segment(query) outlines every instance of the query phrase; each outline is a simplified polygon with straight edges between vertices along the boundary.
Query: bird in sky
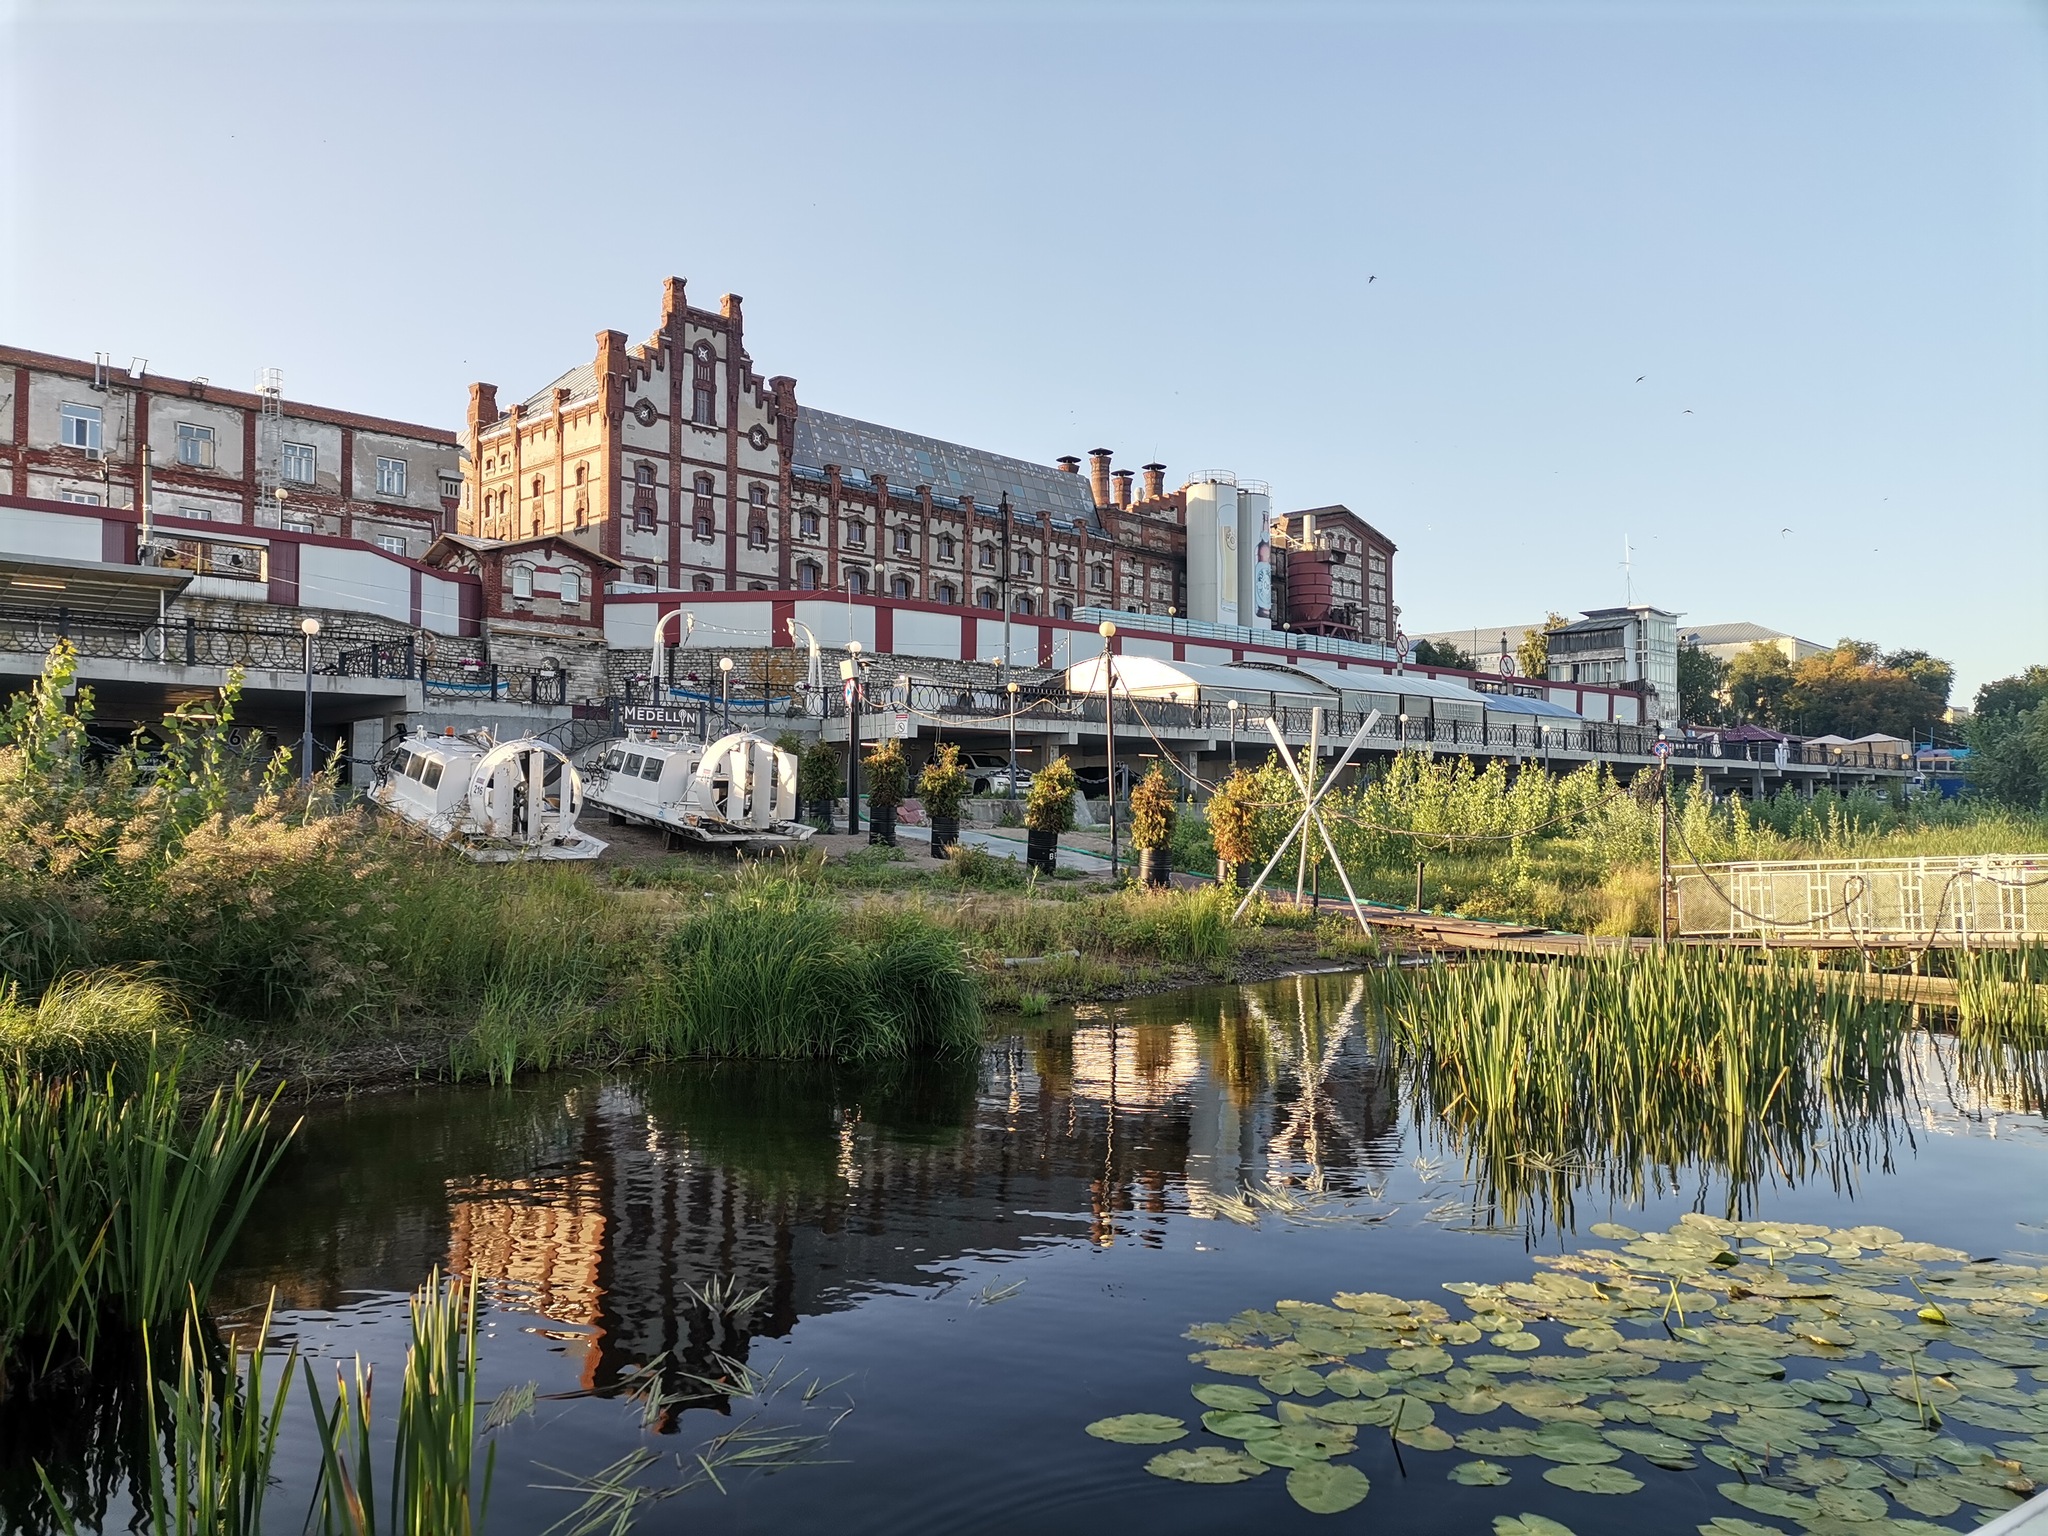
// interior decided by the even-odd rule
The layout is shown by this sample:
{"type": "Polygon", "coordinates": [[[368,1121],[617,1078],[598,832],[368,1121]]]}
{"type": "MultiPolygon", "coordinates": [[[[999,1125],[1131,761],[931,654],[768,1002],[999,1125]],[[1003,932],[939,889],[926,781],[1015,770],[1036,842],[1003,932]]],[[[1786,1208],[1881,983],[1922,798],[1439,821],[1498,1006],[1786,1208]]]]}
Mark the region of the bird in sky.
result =
{"type": "Polygon", "coordinates": [[[1639,383],[1644,382],[1646,376],[1639,376],[1635,382],[1639,383]]]}
{"type": "Polygon", "coordinates": [[[1368,280],[1369,284],[1376,280],[1376,275],[1369,275],[1368,280]]]}
{"type": "Polygon", "coordinates": [[[1789,528],[1781,528],[1781,537],[1788,536],[1793,530],[1789,528]]]}
{"type": "Polygon", "coordinates": [[[1694,412],[1688,408],[1681,413],[1683,414],[1693,414],[1694,412]]]}

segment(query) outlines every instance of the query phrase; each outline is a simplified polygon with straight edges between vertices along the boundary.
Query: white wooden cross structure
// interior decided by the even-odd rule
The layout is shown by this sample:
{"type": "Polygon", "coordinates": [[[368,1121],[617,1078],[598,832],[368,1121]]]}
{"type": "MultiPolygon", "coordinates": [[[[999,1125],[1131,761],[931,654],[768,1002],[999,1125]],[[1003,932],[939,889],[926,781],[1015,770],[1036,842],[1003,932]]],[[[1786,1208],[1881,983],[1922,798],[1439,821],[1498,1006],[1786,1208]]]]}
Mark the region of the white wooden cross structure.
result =
{"type": "Polygon", "coordinates": [[[1303,807],[1298,820],[1243,896],[1233,915],[1233,922],[1240,918],[1290,847],[1299,843],[1295,899],[1299,905],[1305,891],[1311,827],[1331,857],[1353,913],[1363,932],[1371,933],[1370,926],[1321,815],[1320,802],[1336,782],[1366,738],[1382,717],[1375,709],[1365,719],[1340,758],[1318,784],[1311,785],[1308,775],[1316,771],[1323,710],[1318,706],[1311,711],[1311,725],[1306,768],[1298,763],[1286,744],[1276,721],[1269,717],[1265,723],[1282,760],[1302,794],[1303,807]]]}

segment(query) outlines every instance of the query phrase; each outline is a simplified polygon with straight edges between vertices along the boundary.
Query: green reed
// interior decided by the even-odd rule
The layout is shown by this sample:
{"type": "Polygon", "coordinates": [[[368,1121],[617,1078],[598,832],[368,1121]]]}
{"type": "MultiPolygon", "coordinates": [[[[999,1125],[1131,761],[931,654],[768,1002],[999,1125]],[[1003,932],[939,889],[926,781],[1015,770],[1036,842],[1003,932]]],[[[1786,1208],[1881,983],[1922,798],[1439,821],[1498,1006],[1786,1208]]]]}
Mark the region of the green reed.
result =
{"type": "Polygon", "coordinates": [[[479,1487],[475,1462],[478,1392],[477,1290],[473,1274],[466,1284],[436,1270],[411,1300],[411,1338],[406,1355],[390,1468],[388,1502],[380,1522],[373,1446],[372,1369],[356,1359],[352,1384],[338,1370],[333,1402],[324,1402],[308,1376],[308,1391],[321,1444],[322,1470],[315,1506],[322,1536],[469,1536],[482,1528],[494,1470],[495,1446],[485,1452],[479,1487]]]}
{"type": "Polygon", "coordinates": [[[1897,1051],[1905,1010],[1864,997],[1855,986],[1824,988],[1792,962],[1764,965],[1698,951],[1673,950],[1534,964],[1502,958],[1386,974],[1377,983],[1381,1039],[1413,1061],[1420,1090],[1416,1114],[1441,1123],[1461,1146],[1486,1195],[1512,1220],[1526,1200],[1567,1212],[1573,1192],[1599,1173],[1612,1193],[1637,1201],[1651,1185],[1695,1166],[1722,1172],[1736,1204],[1763,1178],[1809,1167],[1822,1124],[1834,1126],[1834,1148],[1874,1132],[1902,1085],[1897,1051]]]}
{"type": "Polygon", "coordinates": [[[152,1054],[132,1070],[137,1081],[125,1088],[114,1071],[101,1078],[41,1071],[19,1057],[0,1060],[0,1367],[45,1367],[66,1350],[90,1366],[103,1335],[110,1329],[129,1335],[175,1321],[194,1296],[203,1297],[291,1133],[272,1135],[274,1098],[254,1093],[247,1073],[217,1090],[196,1114],[187,1114],[178,1092],[178,1056],[152,1054]]]}

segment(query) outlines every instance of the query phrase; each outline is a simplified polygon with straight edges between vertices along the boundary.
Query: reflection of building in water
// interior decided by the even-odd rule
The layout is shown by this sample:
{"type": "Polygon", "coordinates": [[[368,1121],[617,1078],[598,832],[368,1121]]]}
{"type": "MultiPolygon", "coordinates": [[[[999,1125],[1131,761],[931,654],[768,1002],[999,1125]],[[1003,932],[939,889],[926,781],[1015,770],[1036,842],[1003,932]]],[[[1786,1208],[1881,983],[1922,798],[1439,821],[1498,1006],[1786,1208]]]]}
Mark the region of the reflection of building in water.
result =
{"type": "Polygon", "coordinates": [[[1351,980],[1343,977],[1270,1002],[1264,1019],[1248,1013],[1241,990],[1215,988],[1192,1016],[1186,999],[1140,1003],[1069,1030],[1047,1029],[1000,1044],[977,1066],[860,1071],[794,1063],[680,1065],[615,1081],[493,1095],[449,1094],[341,1110],[310,1123],[253,1223],[231,1284],[255,1302],[274,1281],[303,1306],[332,1307],[363,1291],[405,1292],[436,1262],[477,1274],[497,1307],[576,1329],[587,1385],[605,1390],[660,1355],[685,1372],[710,1373],[713,1353],[743,1358],[749,1337],[786,1335],[799,1318],[849,1306],[876,1290],[949,1284],[961,1258],[1015,1255],[1088,1236],[1160,1243],[1184,1181],[1234,1193],[1243,1183],[1305,1173],[1313,1156],[1335,1184],[1395,1135],[1391,1093],[1356,1033],[1335,1030],[1351,980]],[[742,1320],[724,1316],[702,1299],[717,1285],[763,1297],[742,1320]]]}
{"type": "MultiPolygon", "coordinates": [[[[451,1273],[474,1274],[490,1285],[492,1303],[508,1309],[532,1313],[571,1327],[586,1328],[599,1324],[602,1299],[601,1278],[607,1231],[602,1189],[593,1169],[581,1168],[560,1176],[520,1179],[449,1180],[449,1231],[446,1267],[451,1273]]],[[[585,1386],[595,1356],[572,1338],[571,1349],[584,1355],[585,1386]]]]}

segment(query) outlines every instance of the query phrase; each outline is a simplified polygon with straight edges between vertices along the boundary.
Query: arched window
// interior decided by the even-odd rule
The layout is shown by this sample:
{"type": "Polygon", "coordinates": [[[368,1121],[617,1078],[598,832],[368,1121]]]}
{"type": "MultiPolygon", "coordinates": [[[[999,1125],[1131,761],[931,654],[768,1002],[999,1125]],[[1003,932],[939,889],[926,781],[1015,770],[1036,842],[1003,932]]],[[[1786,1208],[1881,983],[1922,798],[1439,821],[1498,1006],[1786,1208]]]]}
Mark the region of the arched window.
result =
{"type": "Polygon", "coordinates": [[[1063,582],[1068,582],[1072,580],[1073,568],[1071,560],[1063,556],[1056,561],[1056,571],[1057,579],[1063,582]]]}
{"type": "Polygon", "coordinates": [[[652,587],[657,585],[657,578],[652,568],[644,566],[634,567],[633,580],[636,585],[652,587]]]}
{"type": "Polygon", "coordinates": [[[699,574],[692,577],[692,590],[696,592],[709,592],[713,590],[713,579],[707,575],[699,574]]]}
{"type": "Polygon", "coordinates": [[[846,528],[847,543],[852,547],[864,547],[866,542],[866,524],[856,519],[848,522],[846,528]]]}
{"type": "Polygon", "coordinates": [[[799,517],[799,530],[801,535],[808,538],[814,538],[818,536],[820,524],[818,514],[812,510],[804,510],[799,517]]]}
{"type": "Polygon", "coordinates": [[[574,568],[568,568],[561,571],[559,579],[559,591],[560,601],[566,605],[580,604],[582,600],[582,573],[574,568]]]}
{"type": "Polygon", "coordinates": [[[1013,609],[1017,614],[1030,615],[1035,613],[1035,603],[1031,595],[1026,593],[1018,593],[1013,600],[1013,609]]]}
{"type": "Polygon", "coordinates": [[[1028,576],[1033,574],[1034,568],[1033,556],[1029,550],[1017,550],[1014,555],[1015,565],[1015,574],[1028,576]]]}
{"type": "Polygon", "coordinates": [[[534,571],[532,566],[522,563],[515,563],[511,569],[511,584],[512,594],[515,599],[531,599],[533,595],[534,571]]]}
{"type": "Polygon", "coordinates": [[[953,561],[956,557],[956,543],[951,534],[943,534],[938,537],[937,546],[938,559],[947,562],[953,561]]]}
{"type": "Polygon", "coordinates": [[[1098,565],[1091,569],[1091,585],[1095,590],[1106,591],[1110,589],[1110,576],[1107,566],[1098,565]]]}
{"type": "Polygon", "coordinates": [[[1071,620],[1073,616],[1073,607],[1071,603],[1065,600],[1059,600],[1054,603],[1054,617],[1063,620],[1071,620]]]}
{"type": "Polygon", "coordinates": [[[998,598],[994,589],[984,588],[979,591],[976,596],[976,603],[978,607],[992,610],[998,608],[998,598]]]}
{"type": "Polygon", "coordinates": [[[913,585],[909,578],[900,575],[893,578],[891,584],[891,595],[898,599],[910,599],[913,595],[913,585]]]}
{"type": "Polygon", "coordinates": [[[694,532],[696,540],[708,542],[714,538],[714,529],[712,515],[707,511],[701,511],[696,515],[694,532]]]}
{"type": "Polygon", "coordinates": [[[755,507],[764,507],[767,503],[767,488],[763,485],[757,483],[750,485],[749,492],[750,504],[755,507]]]}
{"type": "Polygon", "coordinates": [[[654,466],[650,463],[642,461],[636,463],[634,472],[635,484],[651,487],[655,482],[655,473],[654,466]]]}
{"type": "Polygon", "coordinates": [[[695,423],[708,426],[716,425],[716,356],[709,342],[700,342],[695,350],[693,364],[692,419],[695,423]]]}
{"type": "Polygon", "coordinates": [[[801,590],[817,590],[820,584],[821,572],[820,568],[815,562],[803,561],[798,564],[796,571],[798,586],[801,590]]]}
{"type": "Polygon", "coordinates": [[[846,573],[845,582],[848,592],[855,595],[865,595],[869,590],[869,579],[865,570],[858,567],[849,567],[846,573]]]}
{"type": "Polygon", "coordinates": [[[894,547],[896,552],[900,554],[908,554],[912,552],[912,536],[910,530],[907,526],[899,525],[894,531],[894,547]]]}
{"type": "Polygon", "coordinates": [[[978,551],[978,561],[981,569],[992,570],[997,569],[997,550],[993,545],[983,544],[978,551]]]}
{"type": "Polygon", "coordinates": [[[934,595],[936,601],[941,604],[952,605],[957,601],[957,590],[951,583],[941,583],[936,589],[934,595]]]}
{"type": "Polygon", "coordinates": [[[749,535],[749,547],[759,550],[768,549],[769,539],[768,528],[765,520],[757,519],[750,524],[749,535]]]}
{"type": "Polygon", "coordinates": [[[536,476],[531,483],[532,498],[537,502],[543,498],[545,487],[544,478],[536,476]]]}
{"type": "Polygon", "coordinates": [[[651,499],[644,499],[637,502],[634,509],[634,527],[636,531],[649,532],[656,530],[657,516],[655,505],[651,499]]]}

